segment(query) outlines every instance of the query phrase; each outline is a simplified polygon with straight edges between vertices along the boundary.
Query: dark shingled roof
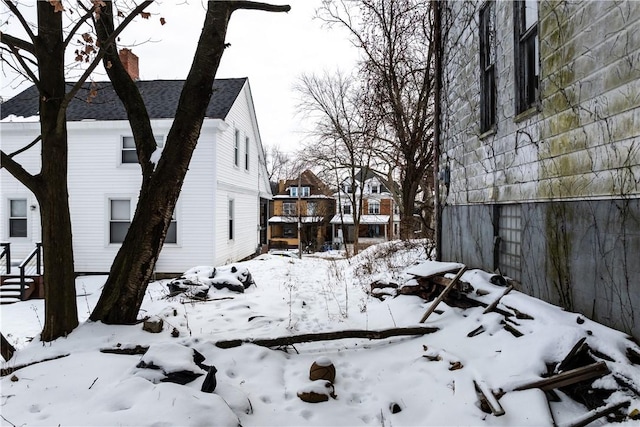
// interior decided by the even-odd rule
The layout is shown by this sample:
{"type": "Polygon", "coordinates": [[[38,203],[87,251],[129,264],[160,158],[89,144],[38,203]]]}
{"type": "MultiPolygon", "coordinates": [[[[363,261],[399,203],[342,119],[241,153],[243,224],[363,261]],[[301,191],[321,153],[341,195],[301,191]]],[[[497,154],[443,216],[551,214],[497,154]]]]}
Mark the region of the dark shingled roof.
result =
{"type": "MultiPolygon", "coordinates": [[[[97,96],[87,103],[91,83],[85,83],[68,107],[67,114],[67,121],[79,121],[87,119],[93,119],[102,121],[115,120],[127,120],[125,109],[116,94],[110,82],[96,82],[97,96]]],[[[144,101],[151,119],[173,118],[175,113],[184,82],[180,80],[153,80],[136,82],[144,101]]],[[[230,79],[216,79],[213,86],[214,91],[206,113],[205,117],[223,119],[225,118],[247,79],[243,78],[234,78],[230,79]]],[[[0,105],[1,119],[11,115],[26,117],[38,115],[38,92],[35,86],[32,86],[0,105]]]]}

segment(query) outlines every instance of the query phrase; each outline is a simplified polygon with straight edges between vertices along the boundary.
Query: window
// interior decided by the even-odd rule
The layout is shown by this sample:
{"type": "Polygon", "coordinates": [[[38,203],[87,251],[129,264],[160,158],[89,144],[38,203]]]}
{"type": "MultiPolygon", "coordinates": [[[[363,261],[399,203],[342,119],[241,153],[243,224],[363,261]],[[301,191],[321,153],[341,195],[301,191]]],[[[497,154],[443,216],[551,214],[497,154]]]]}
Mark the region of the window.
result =
{"type": "Polygon", "coordinates": [[[9,205],[10,203],[9,232],[9,237],[27,237],[27,199],[11,199],[9,205]]]}
{"type": "Polygon", "coordinates": [[[307,205],[307,216],[315,216],[317,212],[317,203],[315,202],[308,202],[307,205]]]}
{"type": "Polygon", "coordinates": [[[228,201],[228,222],[229,220],[228,226],[228,230],[229,240],[233,240],[234,238],[234,199],[233,201],[232,199],[228,201]]]}
{"type": "MultiPolygon", "coordinates": [[[[125,164],[137,164],[138,162],[137,152],[134,138],[131,136],[122,137],[121,163],[125,164]]],[[[162,148],[164,144],[164,136],[154,136],[157,144],[157,147],[162,148]]]]}
{"type": "Polygon", "coordinates": [[[249,171],[249,163],[250,145],[250,141],[248,137],[246,137],[245,140],[245,170],[249,171]]]}
{"type": "Polygon", "coordinates": [[[296,203],[294,202],[283,202],[283,209],[282,211],[283,215],[288,216],[294,216],[296,213],[296,203]]]}
{"type": "Polygon", "coordinates": [[[109,219],[110,232],[109,243],[122,243],[124,240],[130,224],[131,218],[131,204],[129,199],[110,199],[110,221],[109,219]]]}
{"type": "Polygon", "coordinates": [[[352,213],[352,208],[351,204],[344,204],[342,208],[343,208],[343,214],[347,214],[348,215],[352,213]]]}
{"type": "Polygon", "coordinates": [[[488,1],[480,11],[480,48],[481,98],[480,103],[481,125],[481,132],[485,132],[491,129],[496,123],[496,87],[495,64],[495,45],[496,41],[495,34],[495,14],[494,16],[495,5],[495,1],[488,1]]]}
{"type": "Polygon", "coordinates": [[[177,222],[176,218],[175,209],[172,215],[171,220],[165,239],[165,243],[173,243],[173,244],[177,243],[177,222]]]}
{"type": "Polygon", "coordinates": [[[235,135],[234,156],[234,164],[236,167],[239,166],[239,160],[240,140],[240,131],[236,129],[235,131],[235,135]]]}
{"type": "MultiPolygon", "coordinates": [[[[308,197],[310,194],[310,188],[308,187],[300,187],[300,197],[308,197]]],[[[292,197],[298,197],[298,187],[290,187],[289,189],[291,198],[292,197]]]]}
{"type": "Polygon", "coordinates": [[[288,238],[292,238],[296,237],[297,233],[296,229],[296,225],[290,224],[283,224],[283,237],[288,238]]]}
{"type": "Polygon", "coordinates": [[[122,150],[121,163],[138,163],[137,153],[134,138],[132,137],[122,137],[122,150]]]}
{"type": "Polygon", "coordinates": [[[375,215],[380,213],[380,202],[378,201],[369,201],[368,206],[368,210],[369,214],[373,214],[375,215]]]}
{"type": "Polygon", "coordinates": [[[517,115],[536,105],[538,94],[539,66],[538,33],[537,23],[538,17],[538,6],[537,1],[533,0],[514,1],[515,61],[516,111],[517,115]]]}

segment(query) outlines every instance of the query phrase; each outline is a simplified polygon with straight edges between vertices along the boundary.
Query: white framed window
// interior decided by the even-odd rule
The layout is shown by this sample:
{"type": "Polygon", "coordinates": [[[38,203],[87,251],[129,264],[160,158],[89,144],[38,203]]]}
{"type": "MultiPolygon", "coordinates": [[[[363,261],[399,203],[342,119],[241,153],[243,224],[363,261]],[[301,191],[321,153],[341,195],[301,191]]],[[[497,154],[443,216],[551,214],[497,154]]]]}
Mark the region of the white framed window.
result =
{"type": "Polygon", "coordinates": [[[347,203],[342,206],[343,215],[344,214],[348,214],[346,215],[352,214],[352,205],[349,203],[347,203]]]}
{"type": "Polygon", "coordinates": [[[296,203],[294,202],[283,202],[283,209],[282,211],[283,215],[288,216],[294,216],[296,213],[296,203]]]}
{"type": "Polygon", "coordinates": [[[376,215],[380,213],[380,203],[379,201],[375,201],[371,200],[373,201],[369,201],[368,206],[368,213],[374,215],[376,215]]]}
{"type": "MultiPolygon", "coordinates": [[[[136,147],[135,142],[133,136],[123,136],[121,140],[121,164],[138,164],[138,159],[136,147]]],[[[158,149],[164,147],[164,136],[161,135],[159,136],[154,135],[158,149]]]]}
{"type": "Polygon", "coordinates": [[[249,167],[250,145],[250,141],[249,137],[246,137],[245,140],[245,170],[249,171],[249,167]]]}
{"type": "Polygon", "coordinates": [[[125,164],[128,163],[138,163],[137,152],[134,139],[132,136],[126,136],[122,138],[121,163],[125,164]]]}
{"type": "Polygon", "coordinates": [[[538,99],[540,66],[539,61],[538,18],[538,5],[536,0],[528,0],[524,1],[514,1],[514,28],[516,40],[516,45],[514,50],[515,56],[515,61],[514,68],[515,72],[516,94],[516,113],[519,114],[536,105],[538,99]]]}
{"type": "Polygon", "coordinates": [[[317,203],[315,202],[308,202],[307,205],[307,216],[315,216],[317,212],[317,203]]]}
{"type": "Polygon", "coordinates": [[[372,194],[376,194],[380,192],[380,188],[378,183],[372,183],[371,186],[371,192],[372,194]]]}
{"type": "Polygon", "coordinates": [[[308,197],[310,194],[310,187],[291,187],[289,188],[290,196],[293,197],[298,197],[298,188],[300,188],[300,197],[308,197]]]}
{"type": "Polygon", "coordinates": [[[235,131],[234,148],[234,164],[237,168],[239,166],[240,146],[240,132],[237,128],[235,131]]]}
{"type": "Polygon", "coordinates": [[[113,199],[109,199],[109,243],[122,243],[124,240],[131,222],[131,199],[113,199]]]}
{"type": "Polygon", "coordinates": [[[9,224],[9,237],[27,237],[27,199],[10,199],[9,202],[10,207],[9,224]]]}
{"type": "Polygon", "coordinates": [[[172,215],[170,224],[168,229],[167,232],[164,243],[176,244],[177,242],[177,222],[175,210],[174,211],[172,215]]]}
{"type": "Polygon", "coordinates": [[[234,237],[234,200],[229,198],[228,203],[228,239],[233,241],[234,237]]]}

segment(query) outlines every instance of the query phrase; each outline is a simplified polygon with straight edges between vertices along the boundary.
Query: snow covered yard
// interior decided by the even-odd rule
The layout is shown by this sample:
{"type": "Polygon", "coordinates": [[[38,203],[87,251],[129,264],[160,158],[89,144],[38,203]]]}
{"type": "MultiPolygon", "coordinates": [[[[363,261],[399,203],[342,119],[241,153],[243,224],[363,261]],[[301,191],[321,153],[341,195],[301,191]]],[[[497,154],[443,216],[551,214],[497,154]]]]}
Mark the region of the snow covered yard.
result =
{"type": "MultiPolygon", "coordinates": [[[[380,299],[370,296],[369,285],[375,281],[416,282],[404,270],[425,258],[424,248],[386,244],[371,248],[354,259],[293,258],[267,255],[235,266],[248,269],[256,283],[241,293],[211,287],[206,300],[192,300],[182,293],[169,297],[168,280],[150,284],[141,314],[163,319],[163,331],[155,334],[143,331],[142,325],[114,326],[85,322],[67,338],[44,345],[35,338],[41,329],[43,301],[28,301],[1,307],[2,332],[19,349],[3,369],[50,359],[18,370],[2,378],[0,410],[3,426],[62,425],[157,426],[268,426],[337,425],[410,426],[419,425],[520,426],[571,425],[590,411],[556,389],[560,402],[548,403],[544,392],[537,388],[515,391],[517,387],[540,379],[549,366],[561,361],[582,337],[597,358],[605,356],[610,373],[595,381],[593,387],[614,390],[604,403],[630,402],[621,412],[631,414],[640,410],[640,397],[628,388],[640,390],[640,367],[630,362],[627,348],[640,353],[640,347],[621,333],[513,290],[502,298],[498,307],[504,310],[517,310],[533,318],[517,319],[518,338],[504,328],[503,316],[495,311],[483,315],[484,307],[458,308],[442,303],[422,326],[419,321],[431,304],[412,294],[380,299]],[[353,329],[375,330],[417,326],[439,328],[435,333],[378,340],[348,339],[296,344],[285,349],[272,349],[249,343],[223,350],[215,345],[222,340],[270,338],[353,329]],[[326,357],[335,365],[334,397],[319,403],[306,403],[297,396],[299,392],[317,389],[322,383],[308,379],[312,363],[326,357]],[[503,391],[499,401],[506,414],[498,416],[482,411],[474,383],[484,390],[503,391]],[[206,358],[202,363],[217,368],[215,393],[201,392],[207,371],[193,361],[194,349],[206,358]],[[192,371],[202,375],[184,385],[160,381],[164,372],[192,371]],[[137,346],[150,347],[145,355],[105,353],[100,349],[125,349],[137,346]],[[144,368],[151,363],[163,367],[163,371],[144,368]],[[615,377],[624,379],[629,387],[621,387],[615,377]]],[[[77,280],[79,316],[85,321],[98,297],[105,277],[81,277],[77,280]]],[[[504,287],[492,284],[487,273],[471,269],[461,277],[474,287],[477,299],[490,304],[504,292],[504,287]]],[[[637,426],[639,421],[629,418],[614,425],[637,426]]],[[[606,418],[599,418],[590,425],[606,425],[606,418]]]]}

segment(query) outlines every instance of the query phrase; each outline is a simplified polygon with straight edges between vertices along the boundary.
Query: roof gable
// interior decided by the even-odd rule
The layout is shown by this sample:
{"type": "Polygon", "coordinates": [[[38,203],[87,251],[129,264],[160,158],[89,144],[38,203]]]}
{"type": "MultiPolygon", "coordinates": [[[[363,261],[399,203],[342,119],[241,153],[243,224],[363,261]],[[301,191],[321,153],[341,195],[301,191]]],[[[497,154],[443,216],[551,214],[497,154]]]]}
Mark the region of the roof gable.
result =
{"type": "MultiPolygon", "coordinates": [[[[110,82],[98,82],[91,84],[86,82],[67,108],[67,121],[96,120],[102,121],[117,120],[127,120],[126,112],[110,82]],[[89,90],[97,89],[97,95],[88,102],[89,90]]],[[[180,80],[135,81],[147,108],[150,119],[161,119],[174,117],[184,82],[180,80]]],[[[214,91],[205,115],[206,118],[213,118],[224,119],[228,113],[246,81],[246,78],[233,78],[231,79],[215,79],[213,86],[214,91]]],[[[26,117],[39,115],[38,94],[36,86],[31,86],[11,99],[1,104],[1,120],[10,115],[26,117]]]]}

